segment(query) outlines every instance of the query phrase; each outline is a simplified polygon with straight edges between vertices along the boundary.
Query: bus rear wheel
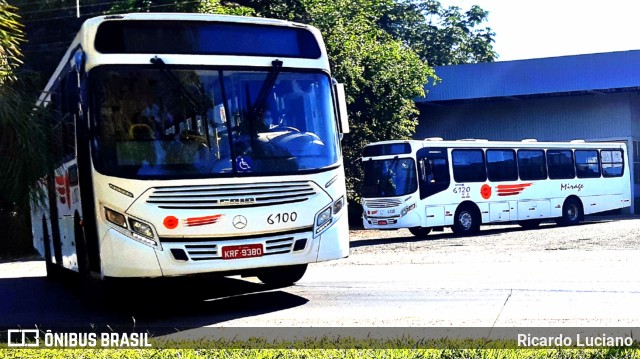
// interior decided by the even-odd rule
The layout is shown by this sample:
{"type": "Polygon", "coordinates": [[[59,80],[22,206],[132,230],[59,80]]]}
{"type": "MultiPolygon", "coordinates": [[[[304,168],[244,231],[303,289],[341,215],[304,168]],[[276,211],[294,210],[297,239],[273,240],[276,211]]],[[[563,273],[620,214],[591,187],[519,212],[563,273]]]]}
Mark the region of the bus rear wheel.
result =
{"type": "Polygon", "coordinates": [[[582,217],[582,208],[580,203],[577,199],[573,198],[566,199],[562,209],[562,216],[556,219],[556,223],[562,226],[568,226],[575,225],[579,223],[582,217]]]}
{"type": "Polygon", "coordinates": [[[307,264],[302,264],[300,265],[285,266],[270,268],[265,270],[257,275],[258,279],[266,285],[280,287],[289,286],[300,280],[304,275],[307,268],[307,264]]]}
{"type": "Polygon", "coordinates": [[[479,231],[480,225],[480,217],[478,211],[470,205],[466,205],[459,207],[455,214],[454,221],[454,225],[451,227],[454,233],[460,236],[466,236],[475,234],[479,231]]]}
{"type": "Polygon", "coordinates": [[[431,232],[431,228],[427,227],[412,227],[410,228],[409,229],[410,233],[419,238],[427,237],[430,232],[431,232]]]}

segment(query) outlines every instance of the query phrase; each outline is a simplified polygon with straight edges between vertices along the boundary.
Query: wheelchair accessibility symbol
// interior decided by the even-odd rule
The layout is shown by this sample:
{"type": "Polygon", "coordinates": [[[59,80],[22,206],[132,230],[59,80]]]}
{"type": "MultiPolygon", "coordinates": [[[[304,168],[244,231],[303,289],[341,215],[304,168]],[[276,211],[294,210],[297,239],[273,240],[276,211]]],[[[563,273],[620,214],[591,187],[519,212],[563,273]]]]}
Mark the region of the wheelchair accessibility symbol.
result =
{"type": "Polygon", "coordinates": [[[238,172],[248,172],[252,171],[253,167],[252,163],[251,158],[247,157],[239,156],[236,159],[236,167],[238,172]]]}

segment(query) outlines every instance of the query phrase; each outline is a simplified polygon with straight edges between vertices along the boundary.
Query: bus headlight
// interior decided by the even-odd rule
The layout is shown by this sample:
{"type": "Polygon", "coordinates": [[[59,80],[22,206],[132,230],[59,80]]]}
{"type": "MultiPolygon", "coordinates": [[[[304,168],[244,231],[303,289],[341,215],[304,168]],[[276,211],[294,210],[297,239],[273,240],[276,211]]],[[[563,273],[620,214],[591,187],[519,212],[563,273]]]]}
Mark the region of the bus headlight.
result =
{"type": "Polygon", "coordinates": [[[331,207],[328,207],[317,215],[316,220],[316,227],[320,227],[327,223],[331,218],[331,207]]]}
{"type": "Polygon", "coordinates": [[[132,231],[136,233],[149,238],[154,238],[153,231],[150,225],[139,221],[132,218],[129,219],[130,222],[132,231]]]}
{"type": "Polygon", "coordinates": [[[318,235],[330,226],[332,222],[332,217],[331,212],[332,206],[330,206],[324,209],[316,215],[315,226],[315,232],[314,230],[315,235],[318,235]]]}
{"type": "Polygon", "coordinates": [[[416,204],[415,203],[411,205],[404,208],[403,209],[401,212],[401,217],[405,216],[405,215],[411,211],[416,208],[416,204]]]}
{"type": "Polygon", "coordinates": [[[141,243],[161,249],[158,241],[155,237],[154,231],[152,225],[133,218],[128,218],[123,214],[108,208],[104,207],[106,220],[116,226],[115,228],[120,232],[141,243]]]}
{"type": "Polygon", "coordinates": [[[123,228],[127,228],[126,220],[125,216],[121,214],[106,207],[105,208],[105,216],[108,221],[118,226],[123,228]]]}
{"type": "Polygon", "coordinates": [[[333,206],[333,210],[332,210],[334,215],[340,212],[341,210],[344,206],[344,197],[339,197],[341,198],[334,202],[333,206]]]}
{"type": "Polygon", "coordinates": [[[333,217],[337,214],[343,209],[345,205],[345,200],[343,196],[321,211],[316,215],[315,224],[315,229],[314,233],[317,235],[327,229],[333,222],[333,217]]]}

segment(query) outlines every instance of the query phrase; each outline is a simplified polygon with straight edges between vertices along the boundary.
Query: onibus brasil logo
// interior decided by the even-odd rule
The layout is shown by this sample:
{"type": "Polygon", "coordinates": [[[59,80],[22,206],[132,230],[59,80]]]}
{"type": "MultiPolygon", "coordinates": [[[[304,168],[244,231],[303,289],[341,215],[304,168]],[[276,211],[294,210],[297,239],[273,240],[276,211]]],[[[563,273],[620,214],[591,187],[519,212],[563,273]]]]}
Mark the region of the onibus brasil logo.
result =
{"type": "Polygon", "coordinates": [[[152,347],[149,341],[149,334],[134,332],[130,333],[104,332],[99,333],[91,332],[54,332],[50,330],[43,331],[39,329],[12,329],[7,331],[7,341],[8,347],[51,347],[74,348],[145,348],[152,347]]]}

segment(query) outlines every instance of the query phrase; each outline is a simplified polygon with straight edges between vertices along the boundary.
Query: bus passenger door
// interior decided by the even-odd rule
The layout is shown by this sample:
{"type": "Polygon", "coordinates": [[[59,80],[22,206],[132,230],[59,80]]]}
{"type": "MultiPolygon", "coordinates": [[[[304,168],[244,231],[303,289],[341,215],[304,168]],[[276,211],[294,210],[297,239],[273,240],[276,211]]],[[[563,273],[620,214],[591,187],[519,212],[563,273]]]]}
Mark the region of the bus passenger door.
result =
{"type": "MultiPolygon", "coordinates": [[[[446,190],[450,184],[450,174],[446,148],[423,148],[418,151],[416,156],[419,174],[420,199],[424,199],[446,190]]],[[[444,206],[447,203],[436,203],[444,206]]],[[[427,205],[432,203],[427,200],[427,205]]]]}
{"type": "MultiPolygon", "coordinates": [[[[416,156],[417,162],[419,182],[420,196],[421,200],[446,190],[449,187],[450,179],[446,148],[423,148],[418,151],[416,156]]],[[[437,227],[445,225],[445,203],[442,201],[432,201],[428,199],[425,202],[426,227],[437,227]]]]}

